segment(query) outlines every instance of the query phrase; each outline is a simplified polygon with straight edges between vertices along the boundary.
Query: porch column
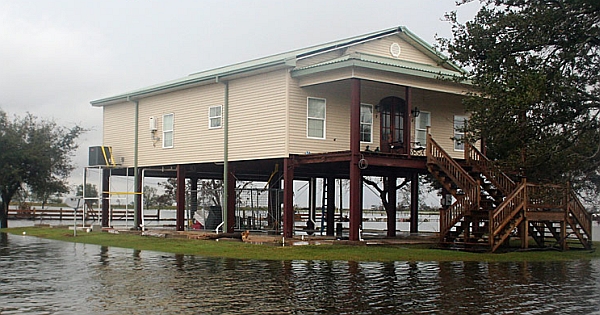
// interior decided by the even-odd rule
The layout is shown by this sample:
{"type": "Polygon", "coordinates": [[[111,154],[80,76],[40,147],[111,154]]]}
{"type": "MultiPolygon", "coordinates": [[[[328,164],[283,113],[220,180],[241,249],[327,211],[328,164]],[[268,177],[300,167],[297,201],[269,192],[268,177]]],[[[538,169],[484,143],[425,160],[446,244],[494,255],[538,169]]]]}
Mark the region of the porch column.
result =
{"type": "Polygon", "coordinates": [[[185,169],[183,165],[177,165],[177,176],[176,180],[177,184],[176,191],[176,201],[177,205],[176,210],[176,231],[184,231],[184,222],[185,200],[185,169]]]}
{"type": "Polygon", "coordinates": [[[349,236],[349,241],[358,241],[360,237],[359,235],[359,231],[361,223],[361,199],[360,197],[362,189],[361,180],[361,171],[358,166],[360,158],[360,97],[361,81],[358,79],[351,79],[350,126],[350,149],[351,153],[350,172],[350,203],[349,207],[350,213],[349,236]]]}
{"type": "Polygon", "coordinates": [[[411,134],[412,126],[411,128],[412,114],[412,108],[413,110],[412,101],[412,90],[408,85],[405,89],[405,96],[407,112],[404,116],[404,131],[405,129],[403,142],[405,145],[405,151],[409,159],[410,157],[412,145],[411,142],[411,134]]]}
{"type": "Polygon", "coordinates": [[[283,236],[289,238],[293,237],[294,219],[293,197],[294,189],[293,185],[294,173],[294,169],[293,158],[289,157],[284,159],[284,168],[283,172],[284,186],[284,196],[283,201],[284,205],[283,226],[283,236]]]}
{"type": "Polygon", "coordinates": [[[396,219],[397,189],[396,191],[397,177],[395,176],[389,176],[387,179],[387,187],[383,188],[386,189],[388,193],[388,204],[386,208],[387,220],[387,237],[396,237],[396,219]]]}
{"type": "Polygon", "coordinates": [[[109,218],[110,196],[109,192],[110,190],[110,180],[111,170],[106,168],[102,170],[102,185],[101,189],[102,189],[101,220],[101,227],[109,227],[109,218]]]}
{"type": "Polygon", "coordinates": [[[331,177],[326,178],[327,194],[327,201],[326,208],[327,218],[326,216],[327,225],[326,236],[334,236],[335,226],[335,187],[336,187],[335,182],[335,178],[331,177]]]}
{"type": "Polygon", "coordinates": [[[236,178],[233,172],[228,172],[228,185],[227,190],[228,188],[227,200],[224,202],[227,202],[227,228],[226,226],[227,233],[233,233],[235,225],[235,213],[236,195],[235,191],[236,185],[236,178]]]}
{"type": "Polygon", "coordinates": [[[411,173],[411,193],[410,216],[410,233],[418,233],[418,205],[419,199],[418,195],[419,191],[419,182],[418,184],[419,178],[418,173],[411,173]]]}

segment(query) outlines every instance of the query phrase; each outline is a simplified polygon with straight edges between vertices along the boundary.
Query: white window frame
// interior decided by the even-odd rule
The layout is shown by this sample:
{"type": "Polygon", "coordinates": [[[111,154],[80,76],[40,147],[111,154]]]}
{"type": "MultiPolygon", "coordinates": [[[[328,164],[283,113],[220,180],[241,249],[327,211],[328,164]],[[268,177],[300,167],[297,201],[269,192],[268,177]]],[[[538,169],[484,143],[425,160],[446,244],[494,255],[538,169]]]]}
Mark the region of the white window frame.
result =
{"type": "Polygon", "coordinates": [[[457,121],[463,120],[462,125],[463,128],[465,123],[468,119],[468,116],[464,115],[454,115],[453,124],[453,139],[454,151],[464,152],[464,143],[458,141],[464,138],[464,132],[460,131],[457,130],[457,121]]]}
{"type": "Polygon", "coordinates": [[[162,147],[165,148],[173,148],[174,140],[174,116],[173,112],[168,114],[163,114],[162,127],[162,139],[163,139],[162,143],[162,147]],[[170,128],[166,128],[170,126],[165,126],[165,123],[166,119],[164,119],[168,116],[171,116],[171,124],[170,128]],[[167,145],[166,140],[167,142],[167,135],[171,135],[170,136],[171,145],[167,145]]]}
{"type": "Polygon", "coordinates": [[[222,128],[223,123],[222,119],[223,113],[223,106],[221,105],[217,105],[219,106],[210,106],[208,109],[208,129],[217,129],[222,128]],[[219,108],[220,110],[220,115],[211,116],[211,110],[215,108],[219,108]],[[213,120],[217,120],[216,119],[220,120],[218,126],[213,126],[212,124],[213,120]]]}
{"type": "Polygon", "coordinates": [[[360,124],[360,130],[361,134],[360,135],[361,139],[361,143],[373,143],[373,116],[374,118],[373,105],[371,104],[361,103],[360,124]],[[363,119],[363,110],[362,112],[363,107],[370,107],[371,111],[370,110],[371,117],[370,122],[364,122],[363,119]],[[362,139],[362,135],[363,125],[368,126],[370,126],[369,140],[365,141],[362,139]]]}
{"type": "Polygon", "coordinates": [[[427,134],[427,127],[431,127],[431,112],[427,111],[420,111],[419,116],[420,117],[415,117],[415,142],[421,142],[418,144],[415,143],[416,146],[420,146],[424,147],[426,146],[427,134]],[[427,115],[427,121],[425,126],[420,126],[422,118],[421,115],[427,115]],[[423,133],[425,135],[424,138],[422,138],[418,137],[419,133],[423,133]]]}
{"type": "Polygon", "coordinates": [[[326,139],[326,107],[327,109],[326,103],[326,99],[324,98],[308,97],[307,100],[307,115],[306,134],[307,138],[312,139],[326,139]],[[313,117],[309,116],[309,111],[310,101],[312,100],[318,100],[323,102],[323,117],[313,117]],[[322,137],[320,137],[310,136],[309,123],[311,120],[314,121],[321,121],[322,123],[322,127],[323,133],[322,137]]]}

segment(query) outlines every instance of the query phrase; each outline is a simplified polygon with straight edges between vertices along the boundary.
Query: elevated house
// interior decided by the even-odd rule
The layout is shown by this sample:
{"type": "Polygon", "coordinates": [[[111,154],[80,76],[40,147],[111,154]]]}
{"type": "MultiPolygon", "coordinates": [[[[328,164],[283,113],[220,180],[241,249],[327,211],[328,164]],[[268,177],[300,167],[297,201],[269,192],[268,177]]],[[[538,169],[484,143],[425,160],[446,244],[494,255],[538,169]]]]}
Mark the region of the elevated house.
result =
{"type": "MultiPolygon", "coordinates": [[[[199,179],[225,179],[225,230],[234,231],[235,181],[264,181],[274,188],[283,188],[283,203],[271,202],[269,213],[277,213],[271,223],[287,237],[294,235],[293,180],[325,179],[324,224],[328,235],[334,235],[335,179],[346,178],[350,180],[349,240],[359,240],[362,221],[362,176],[378,176],[387,178],[389,204],[395,205],[397,178],[411,178],[411,232],[418,232],[418,174],[431,172],[442,185],[448,201],[441,209],[440,241],[444,243],[484,244],[494,250],[518,228],[523,241],[531,236],[542,246],[548,236],[566,247],[569,237],[585,247],[590,245],[591,229],[589,215],[568,189],[556,188],[550,202],[541,197],[539,187],[522,182],[516,183],[499,171],[472,145],[463,143],[460,129],[468,115],[460,101],[471,86],[450,79],[459,77],[464,71],[404,27],[398,27],[193,74],[183,78],[92,101],[91,105],[103,108],[103,145],[111,147],[117,162],[106,167],[103,191],[108,191],[109,176],[135,174],[139,192],[142,176],[176,177],[178,186],[183,187],[186,179],[191,179],[193,195],[199,179]],[[528,192],[539,199],[527,199],[528,192]]],[[[178,189],[176,229],[184,230],[184,191],[178,189]]],[[[396,210],[388,209],[388,237],[396,236],[396,210]]],[[[107,217],[108,205],[103,205],[103,218],[107,217]]]]}

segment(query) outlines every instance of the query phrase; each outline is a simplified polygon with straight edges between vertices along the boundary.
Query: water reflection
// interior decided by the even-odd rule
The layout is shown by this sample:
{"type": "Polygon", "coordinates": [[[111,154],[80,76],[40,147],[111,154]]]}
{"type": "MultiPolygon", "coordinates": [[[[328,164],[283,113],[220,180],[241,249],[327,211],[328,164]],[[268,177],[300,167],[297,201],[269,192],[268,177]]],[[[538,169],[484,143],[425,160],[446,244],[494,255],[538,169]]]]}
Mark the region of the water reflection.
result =
{"type": "Polygon", "coordinates": [[[598,276],[600,264],[599,260],[587,261],[535,263],[435,262],[405,262],[287,261],[265,261],[218,259],[130,250],[101,246],[57,242],[28,237],[0,234],[0,252],[1,314],[126,314],[161,314],[170,313],[193,314],[415,314],[506,314],[539,313],[588,314],[600,311],[598,276]]]}

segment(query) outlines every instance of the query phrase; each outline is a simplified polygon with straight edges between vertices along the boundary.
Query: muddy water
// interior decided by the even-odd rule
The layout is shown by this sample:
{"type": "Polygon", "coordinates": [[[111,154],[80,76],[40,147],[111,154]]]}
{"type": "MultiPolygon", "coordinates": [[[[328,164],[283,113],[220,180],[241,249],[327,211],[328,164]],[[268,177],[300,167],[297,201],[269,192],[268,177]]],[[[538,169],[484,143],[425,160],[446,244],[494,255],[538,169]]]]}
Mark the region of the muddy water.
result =
{"type": "Polygon", "coordinates": [[[273,314],[589,314],[600,313],[600,260],[563,262],[526,263],[444,262],[408,262],[376,263],[337,261],[269,261],[217,259],[59,242],[18,235],[0,234],[0,314],[273,314]]]}

